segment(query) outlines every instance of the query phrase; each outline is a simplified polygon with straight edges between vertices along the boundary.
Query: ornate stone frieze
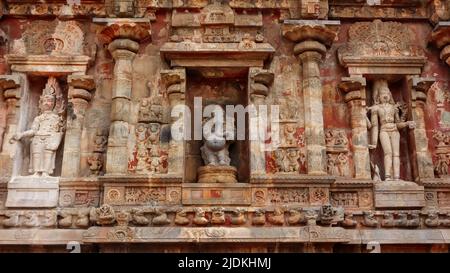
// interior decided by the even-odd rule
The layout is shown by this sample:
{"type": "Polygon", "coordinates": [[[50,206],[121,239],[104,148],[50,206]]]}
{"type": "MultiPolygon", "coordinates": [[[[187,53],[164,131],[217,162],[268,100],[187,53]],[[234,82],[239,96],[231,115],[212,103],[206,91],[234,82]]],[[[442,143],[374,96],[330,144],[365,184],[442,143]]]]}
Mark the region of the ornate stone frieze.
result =
{"type": "Polygon", "coordinates": [[[10,54],[24,55],[28,54],[37,55],[84,55],[84,32],[78,22],[72,21],[62,21],[55,20],[51,21],[35,21],[27,27],[23,34],[21,39],[13,41],[11,45],[10,54]]]}
{"type": "Polygon", "coordinates": [[[347,44],[339,49],[338,54],[340,62],[343,66],[348,67],[350,75],[354,74],[358,75],[363,74],[421,74],[421,69],[425,63],[425,56],[422,48],[413,41],[413,33],[406,25],[396,22],[383,22],[379,19],[372,22],[358,22],[353,24],[349,30],[349,40],[347,44]]]}

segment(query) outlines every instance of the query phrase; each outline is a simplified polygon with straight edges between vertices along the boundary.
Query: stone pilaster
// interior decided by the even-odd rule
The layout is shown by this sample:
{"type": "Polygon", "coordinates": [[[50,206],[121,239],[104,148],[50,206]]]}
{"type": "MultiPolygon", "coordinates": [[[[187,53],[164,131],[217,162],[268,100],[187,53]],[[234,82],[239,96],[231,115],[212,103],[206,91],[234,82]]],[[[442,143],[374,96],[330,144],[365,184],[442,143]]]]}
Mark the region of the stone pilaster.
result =
{"type": "Polygon", "coordinates": [[[139,48],[139,43],[128,39],[117,39],[109,44],[108,49],[111,53],[115,61],[113,85],[112,90],[111,121],[108,143],[106,171],[109,174],[126,174],[128,167],[128,149],[127,147],[129,131],[130,106],[132,86],[132,62],[139,48]]]}
{"type": "MultiPolygon", "coordinates": [[[[183,132],[189,135],[189,132],[185,132],[185,122],[191,123],[190,118],[186,116],[182,113],[180,113],[181,108],[177,108],[185,105],[186,79],[186,70],[182,68],[169,70],[163,70],[161,73],[161,77],[164,84],[170,105],[171,115],[170,123],[171,127],[175,125],[180,130],[179,133],[183,132]],[[174,108],[177,107],[176,112],[181,115],[172,115],[174,108]]],[[[176,139],[172,136],[169,144],[168,159],[168,173],[176,176],[183,177],[186,166],[184,161],[185,154],[184,143],[185,138],[181,139],[176,139]]]]}
{"type": "Polygon", "coordinates": [[[428,139],[426,134],[425,121],[425,107],[427,99],[427,93],[431,86],[435,80],[430,78],[413,77],[409,79],[409,84],[412,88],[412,115],[417,127],[412,132],[415,143],[415,154],[417,162],[417,174],[420,179],[434,178],[434,169],[431,155],[428,148],[428,139]]]}
{"type": "Polygon", "coordinates": [[[142,41],[147,40],[151,37],[150,26],[148,21],[136,20],[125,18],[112,19],[106,18],[94,18],[94,22],[99,23],[106,23],[107,25],[100,33],[99,38],[103,43],[108,45],[108,49],[115,61],[112,91],[111,120],[110,131],[108,141],[106,168],[107,175],[123,175],[127,173],[128,169],[128,161],[129,153],[128,149],[129,123],[131,100],[133,67],[132,63],[142,41]]]}
{"type": "Polygon", "coordinates": [[[64,149],[62,169],[62,177],[76,177],[80,176],[80,170],[82,129],[86,110],[92,97],[91,92],[95,89],[95,84],[93,76],[72,75],[68,77],[69,90],[68,93],[69,99],[67,121],[64,145],[64,149]]]}
{"type": "Polygon", "coordinates": [[[249,120],[250,136],[254,136],[250,140],[250,163],[251,175],[263,175],[267,172],[265,171],[266,163],[265,154],[266,146],[265,142],[266,136],[260,135],[260,131],[264,128],[259,127],[263,125],[271,126],[270,117],[268,121],[266,114],[269,115],[271,110],[267,104],[266,99],[268,95],[274,79],[274,74],[266,70],[259,68],[249,68],[249,99],[250,105],[254,107],[256,112],[257,116],[250,115],[249,120]],[[258,106],[266,106],[267,112],[262,114],[258,106]]]}
{"type": "Polygon", "coordinates": [[[438,23],[432,33],[431,41],[441,50],[440,56],[441,60],[445,62],[450,66],[450,21],[444,21],[438,23]]]}
{"type": "Polygon", "coordinates": [[[12,135],[16,133],[17,127],[19,120],[20,103],[21,91],[20,87],[21,85],[21,80],[19,75],[2,75],[0,78],[0,89],[4,98],[6,106],[6,126],[5,131],[3,137],[3,143],[0,142],[0,152],[5,153],[11,154],[15,152],[11,149],[15,146],[9,142],[12,136],[12,135]]]}
{"type": "Polygon", "coordinates": [[[326,175],[326,150],[324,129],[323,108],[322,97],[323,93],[320,75],[320,64],[327,51],[327,46],[331,45],[337,34],[337,28],[340,22],[332,21],[315,21],[293,20],[285,22],[283,26],[283,35],[288,39],[297,43],[294,49],[294,54],[297,55],[302,65],[302,78],[303,96],[305,112],[305,125],[306,155],[308,164],[307,169],[309,175],[326,175]]]}
{"type": "Polygon", "coordinates": [[[355,178],[360,179],[371,179],[370,160],[368,145],[368,133],[366,117],[366,94],[365,89],[366,83],[366,79],[362,77],[344,77],[339,85],[340,90],[345,94],[345,100],[348,106],[350,113],[350,117],[352,132],[352,150],[354,159],[355,173],[355,178]]]}

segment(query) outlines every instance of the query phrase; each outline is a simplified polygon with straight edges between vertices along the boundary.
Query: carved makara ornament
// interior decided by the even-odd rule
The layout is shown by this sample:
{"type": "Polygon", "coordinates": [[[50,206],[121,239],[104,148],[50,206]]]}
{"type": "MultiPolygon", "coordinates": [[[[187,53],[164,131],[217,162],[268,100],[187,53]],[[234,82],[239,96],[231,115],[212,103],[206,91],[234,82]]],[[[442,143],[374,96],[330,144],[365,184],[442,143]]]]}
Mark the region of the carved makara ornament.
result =
{"type": "Polygon", "coordinates": [[[373,88],[373,95],[375,104],[370,108],[371,114],[370,126],[371,130],[371,144],[369,144],[369,149],[374,149],[377,147],[378,139],[379,137],[384,153],[384,163],[386,180],[400,180],[400,134],[399,130],[407,127],[411,129],[415,128],[415,121],[405,121],[405,115],[401,117],[400,112],[401,110],[399,104],[395,103],[386,80],[375,80],[373,88]]]}
{"type": "Polygon", "coordinates": [[[31,159],[30,162],[29,172],[34,174],[36,176],[46,176],[53,174],[55,166],[55,155],[63,137],[65,126],[64,111],[65,113],[65,103],[63,99],[61,90],[56,78],[50,77],[44,89],[39,101],[40,114],[35,118],[30,129],[24,132],[15,134],[12,139],[18,141],[26,137],[31,137],[32,139],[30,150],[31,159]]]}

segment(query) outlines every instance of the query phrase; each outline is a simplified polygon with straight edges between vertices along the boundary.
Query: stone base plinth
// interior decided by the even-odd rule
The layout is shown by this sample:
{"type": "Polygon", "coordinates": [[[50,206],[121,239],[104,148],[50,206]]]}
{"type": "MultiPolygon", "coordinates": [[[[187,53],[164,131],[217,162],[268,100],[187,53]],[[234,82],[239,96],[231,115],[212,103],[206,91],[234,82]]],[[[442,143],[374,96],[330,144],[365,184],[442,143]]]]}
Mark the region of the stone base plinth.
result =
{"type": "Polygon", "coordinates": [[[47,208],[56,207],[58,203],[59,189],[59,177],[46,177],[24,176],[14,177],[8,184],[8,190],[6,203],[6,207],[13,208],[47,208]]]}
{"type": "Polygon", "coordinates": [[[424,187],[420,186],[413,182],[399,181],[386,181],[384,182],[378,182],[374,184],[375,206],[377,208],[420,208],[425,206],[424,187]]]}
{"type": "Polygon", "coordinates": [[[237,168],[230,166],[203,166],[198,168],[198,182],[201,183],[237,183],[237,168]]]}

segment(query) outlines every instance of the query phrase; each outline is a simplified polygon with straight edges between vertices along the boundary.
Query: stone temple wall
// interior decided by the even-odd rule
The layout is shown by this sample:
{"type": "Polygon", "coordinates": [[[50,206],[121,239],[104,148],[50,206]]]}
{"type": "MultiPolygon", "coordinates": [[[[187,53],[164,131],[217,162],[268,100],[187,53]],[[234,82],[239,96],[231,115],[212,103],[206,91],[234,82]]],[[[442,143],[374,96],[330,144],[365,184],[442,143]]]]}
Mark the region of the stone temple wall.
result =
{"type": "Polygon", "coordinates": [[[382,252],[449,252],[450,237],[450,1],[390,0],[372,1],[350,0],[127,0],[35,1],[3,0],[0,4],[0,251],[64,252],[69,241],[78,241],[85,252],[201,251],[284,252],[366,252],[367,242],[380,242],[382,252]],[[272,115],[262,140],[249,139],[258,120],[249,114],[243,118],[245,139],[210,144],[204,139],[177,139],[174,128],[183,129],[190,138],[195,137],[193,123],[206,124],[193,110],[204,110],[210,105],[255,106],[258,117],[264,116],[264,105],[272,115]],[[194,114],[180,119],[179,106],[187,106],[194,114]]]}

